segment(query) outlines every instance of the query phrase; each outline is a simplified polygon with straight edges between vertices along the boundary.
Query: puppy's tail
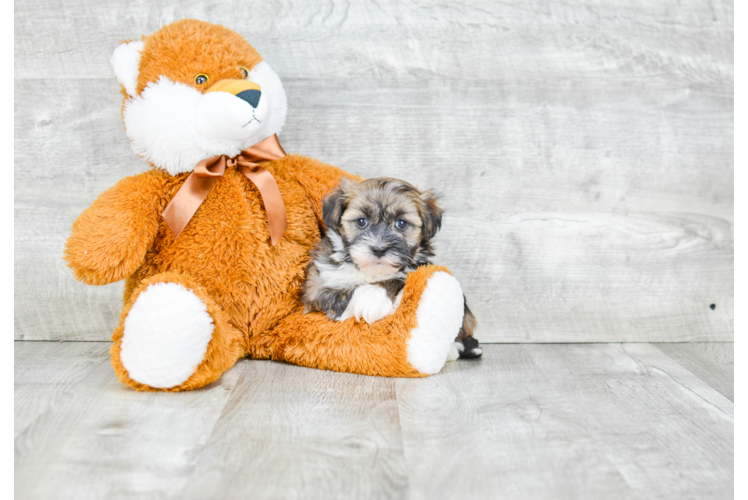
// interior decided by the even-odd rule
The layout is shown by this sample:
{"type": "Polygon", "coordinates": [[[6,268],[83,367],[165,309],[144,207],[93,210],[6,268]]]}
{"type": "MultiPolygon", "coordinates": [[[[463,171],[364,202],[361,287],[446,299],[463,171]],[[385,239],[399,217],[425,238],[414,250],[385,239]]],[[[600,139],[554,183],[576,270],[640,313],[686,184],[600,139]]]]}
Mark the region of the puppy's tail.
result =
{"type": "Polygon", "coordinates": [[[454,346],[459,353],[459,359],[473,359],[481,357],[482,350],[477,339],[473,335],[477,325],[476,319],[467,304],[464,296],[464,312],[463,324],[457,337],[454,346]]]}

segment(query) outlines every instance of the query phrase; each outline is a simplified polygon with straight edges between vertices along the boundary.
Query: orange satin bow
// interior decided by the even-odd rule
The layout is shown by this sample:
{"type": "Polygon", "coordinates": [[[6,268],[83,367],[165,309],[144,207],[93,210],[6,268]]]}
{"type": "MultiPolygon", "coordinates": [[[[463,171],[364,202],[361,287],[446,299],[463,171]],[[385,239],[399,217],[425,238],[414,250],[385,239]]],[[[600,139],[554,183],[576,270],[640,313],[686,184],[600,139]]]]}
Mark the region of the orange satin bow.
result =
{"type": "Polygon", "coordinates": [[[188,223],[207,196],[219,177],[223,176],[226,169],[235,167],[256,186],[260,194],[267,213],[269,229],[272,244],[276,245],[287,229],[287,224],[285,206],[276,181],[270,172],[254,161],[276,160],[286,155],[275,134],[236,155],[233,159],[223,155],[205,159],[197,163],[193,171],[168,205],[161,215],[176,238],[188,223]]]}

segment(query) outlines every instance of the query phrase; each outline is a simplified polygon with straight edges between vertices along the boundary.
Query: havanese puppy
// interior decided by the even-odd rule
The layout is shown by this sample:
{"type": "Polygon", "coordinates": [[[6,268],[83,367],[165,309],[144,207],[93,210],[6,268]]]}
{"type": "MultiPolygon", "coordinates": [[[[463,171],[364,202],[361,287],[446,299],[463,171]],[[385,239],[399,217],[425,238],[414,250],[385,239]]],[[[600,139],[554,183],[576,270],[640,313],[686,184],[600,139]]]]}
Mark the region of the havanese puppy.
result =
{"type": "MultiPolygon", "coordinates": [[[[323,218],[327,228],[323,237],[313,251],[302,294],[306,312],[318,311],[339,322],[352,317],[370,324],[393,313],[399,305],[407,274],[419,266],[429,264],[434,253],[431,241],[441,227],[442,209],[436,204],[438,197],[430,191],[420,191],[407,182],[391,178],[373,178],[358,182],[343,178],[338,189],[329,194],[323,201],[323,218]]],[[[448,359],[481,357],[482,350],[473,335],[477,321],[465,302],[463,323],[448,359]]]]}

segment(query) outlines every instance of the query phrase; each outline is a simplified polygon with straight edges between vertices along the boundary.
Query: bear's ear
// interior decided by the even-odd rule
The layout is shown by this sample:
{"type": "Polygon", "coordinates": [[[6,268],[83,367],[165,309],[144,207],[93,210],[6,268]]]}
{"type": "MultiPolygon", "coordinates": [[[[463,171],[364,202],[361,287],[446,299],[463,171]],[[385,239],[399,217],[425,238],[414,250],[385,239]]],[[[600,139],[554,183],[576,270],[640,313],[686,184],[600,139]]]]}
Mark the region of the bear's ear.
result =
{"type": "Polygon", "coordinates": [[[137,81],[139,73],[139,64],[144,44],[142,41],[132,41],[132,42],[120,44],[114,51],[111,60],[111,66],[119,83],[124,87],[128,95],[135,96],[136,94],[137,81]]]}

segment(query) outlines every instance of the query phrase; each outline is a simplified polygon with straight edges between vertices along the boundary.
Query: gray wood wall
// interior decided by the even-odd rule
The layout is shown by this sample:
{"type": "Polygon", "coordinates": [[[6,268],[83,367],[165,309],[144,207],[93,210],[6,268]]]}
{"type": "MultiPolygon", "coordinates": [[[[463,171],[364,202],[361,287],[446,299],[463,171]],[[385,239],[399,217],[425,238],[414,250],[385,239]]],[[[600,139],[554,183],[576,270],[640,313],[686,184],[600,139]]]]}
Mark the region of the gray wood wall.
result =
{"type": "Polygon", "coordinates": [[[441,191],[447,216],[438,239],[439,260],[454,269],[479,320],[479,340],[492,342],[732,341],[733,335],[733,3],[719,0],[471,1],[281,2],[215,0],[154,2],[59,0],[15,0],[15,339],[107,340],[121,309],[122,283],[94,288],[76,282],[60,257],[73,220],[104,190],[121,178],[144,170],[144,165],[130,149],[120,119],[120,95],[108,61],[118,41],[150,33],[166,23],[188,16],[222,24],[244,35],[283,78],[289,98],[288,124],[281,138],[286,150],[315,157],[366,177],[388,175],[441,191]]]}

